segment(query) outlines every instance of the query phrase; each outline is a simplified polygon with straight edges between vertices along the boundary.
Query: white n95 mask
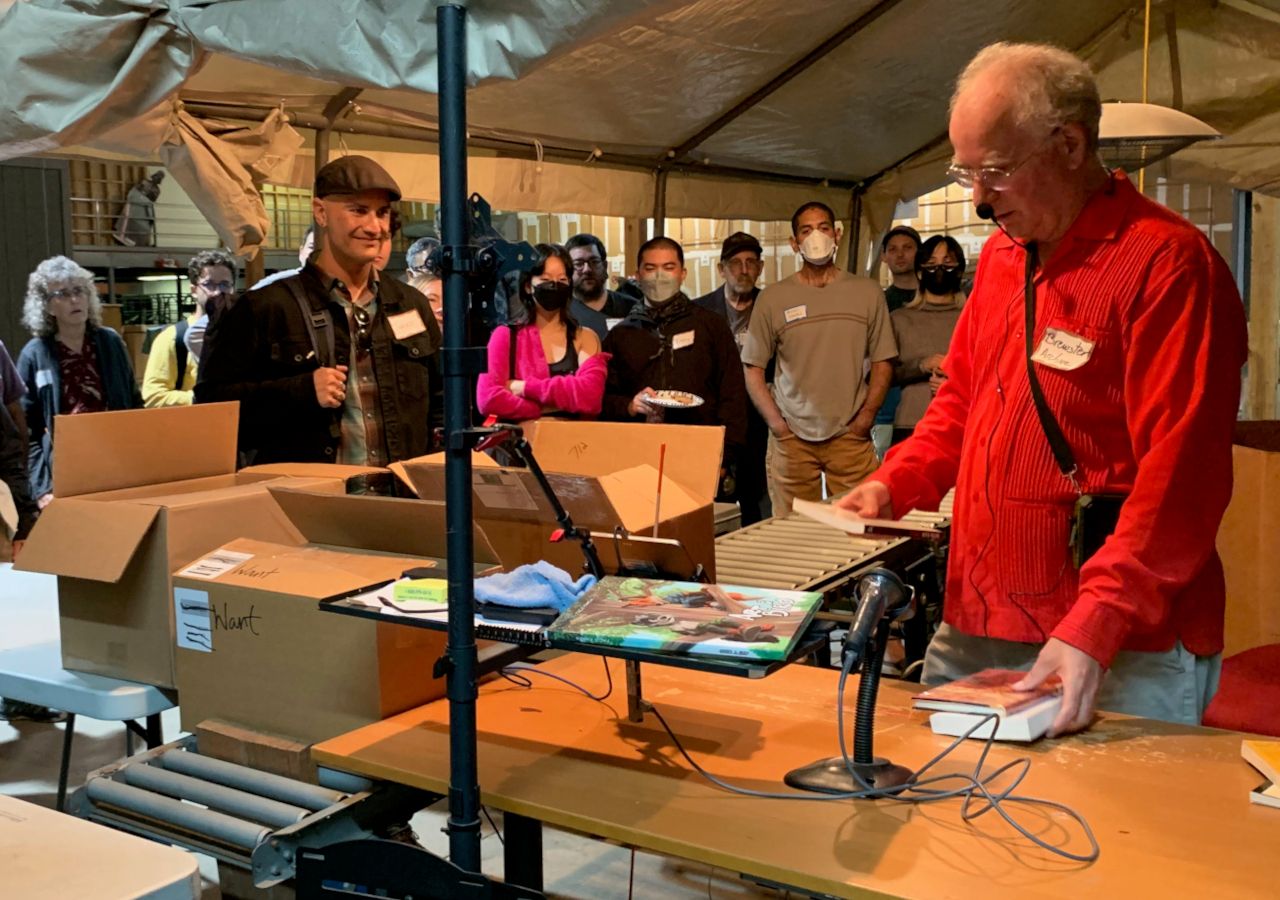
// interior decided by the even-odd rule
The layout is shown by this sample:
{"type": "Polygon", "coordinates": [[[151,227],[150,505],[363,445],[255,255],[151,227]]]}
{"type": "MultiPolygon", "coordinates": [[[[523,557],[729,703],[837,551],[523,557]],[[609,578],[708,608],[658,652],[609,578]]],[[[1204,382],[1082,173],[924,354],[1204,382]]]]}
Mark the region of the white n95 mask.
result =
{"type": "Polygon", "coordinates": [[[815,229],[808,234],[800,244],[800,252],[803,258],[812,265],[823,265],[829,262],[834,255],[836,247],[835,239],[828,233],[815,229]]]}

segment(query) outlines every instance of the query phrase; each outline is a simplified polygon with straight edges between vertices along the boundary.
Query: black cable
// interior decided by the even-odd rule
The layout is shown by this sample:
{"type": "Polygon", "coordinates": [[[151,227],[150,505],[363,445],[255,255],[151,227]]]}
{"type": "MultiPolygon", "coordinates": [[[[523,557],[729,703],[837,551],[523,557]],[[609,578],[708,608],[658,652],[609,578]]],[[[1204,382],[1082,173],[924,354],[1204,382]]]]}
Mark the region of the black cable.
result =
{"type": "MultiPolygon", "coordinates": [[[[993,810],[1019,834],[1042,849],[1072,861],[1091,864],[1100,854],[1099,844],[1087,821],[1079,812],[1062,803],[1013,793],[1030,772],[1031,758],[1021,757],[1004,764],[984,775],[983,769],[993,746],[1000,716],[994,712],[978,717],[975,723],[914,772],[908,784],[877,788],[866,782],[856,770],[845,739],[844,712],[845,684],[855,661],[851,654],[841,669],[837,687],[837,731],[841,757],[859,789],[841,793],[820,794],[799,791],[777,792],[763,791],[734,785],[709,772],[693,759],[658,708],[651,703],[647,705],[671,739],[676,749],[693,770],[719,788],[740,795],[769,799],[827,802],[855,799],[882,799],[914,804],[932,803],[962,797],[961,820],[970,822],[993,810]],[[1006,802],[1059,811],[1078,824],[1090,846],[1089,853],[1079,854],[1051,845],[1026,829],[1003,807],[1006,802]],[[923,777],[989,722],[993,726],[971,773],[949,773],[923,777]],[[1004,790],[994,790],[992,786],[1007,773],[1019,769],[1004,790]],[[971,806],[979,796],[985,802],[975,810],[971,806]],[[959,782],[959,786],[950,788],[938,787],[951,782],[959,782]]],[[[602,657],[609,686],[603,695],[594,695],[580,685],[560,675],[522,664],[505,667],[518,673],[540,674],[564,683],[593,700],[602,701],[612,694],[613,684],[607,657],[602,657]]]]}
{"type": "Polygon", "coordinates": [[[587,689],[573,681],[557,674],[539,669],[535,666],[519,663],[504,667],[501,671],[503,677],[523,688],[532,688],[532,683],[526,676],[530,674],[538,674],[561,682],[580,692],[590,699],[596,701],[603,701],[612,695],[614,687],[611,670],[608,664],[608,657],[601,656],[606,678],[607,686],[605,692],[600,695],[593,694],[587,689]]]}
{"type": "Polygon", "coordinates": [[[505,841],[503,836],[486,806],[481,805],[481,810],[502,845],[505,846],[505,841]]]}
{"type": "Polygon", "coordinates": [[[820,802],[854,799],[883,799],[916,804],[932,803],[956,797],[962,797],[961,818],[967,823],[993,809],[1021,835],[1044,850],[1077,862],[1093,862],[1101,852],[1096,838],[1084,817],[1066,805],[1052,801],[1012,794],[1029,772],[1031,759],[1024,757],[1011,761],[984,776],[982,770],[995,740],[995,726],[988,737],[972,773],[951,773],[924,778],[927,772],[956,750],[963,742],[990,722],[998,726],[999,714],[993,713],[979,717],[973,725],[917,770],[908,784],[876,789],[858,775],[848,751],[844,726],[844,686],[853,664],[851,657],[842,668],[838,684],[837,725],[841,755],[859,790],[829,794],[814,794],[802,792],[767,792],[733,785],[708,772],[691,757],[658,709],[650,704],[650,709],[663,727],[678,751],[694,770],[716,786],[733,793],[760,798],[820,802]],[[1090,852],[1077,854],[1049,844],[1020,825],[1002,806],[1006,802],[1037,806],[1060,811],[1078,823],[1090,845],[1090,852]],[[990,785],[1017,766],[1022,768],[1005,789],[993,793],[990,785]],[[986,803],[975,811],[970,809],[976,793],[986,803]],[[937,786],[958,780],[960,787],[942,789],[937,786]]]}

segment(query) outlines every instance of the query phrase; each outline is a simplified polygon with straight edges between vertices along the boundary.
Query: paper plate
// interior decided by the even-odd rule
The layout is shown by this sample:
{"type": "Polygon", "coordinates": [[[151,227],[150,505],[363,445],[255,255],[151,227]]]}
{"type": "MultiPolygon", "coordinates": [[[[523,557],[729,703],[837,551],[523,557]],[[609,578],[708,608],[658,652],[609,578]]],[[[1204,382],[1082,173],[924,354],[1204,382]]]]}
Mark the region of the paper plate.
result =
{"type": "Polygon", "coordinates": [[[659,390],[645,398],[647,402],[655,406],[674,409],[686,409],[693,408],[703,405],[705,401],[702,397],[688,392],[673,390],[659,390]]]}

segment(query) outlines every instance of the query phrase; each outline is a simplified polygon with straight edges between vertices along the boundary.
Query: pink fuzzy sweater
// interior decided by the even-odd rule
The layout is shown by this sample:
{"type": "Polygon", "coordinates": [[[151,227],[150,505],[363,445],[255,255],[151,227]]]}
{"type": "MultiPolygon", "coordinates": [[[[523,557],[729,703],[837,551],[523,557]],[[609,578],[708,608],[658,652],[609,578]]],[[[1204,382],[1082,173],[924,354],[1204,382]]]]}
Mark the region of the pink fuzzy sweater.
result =
{"type": "Polygon", "coordinates": [[[609,354],[599,352],[582,362],[574,374],[551,376],[536,324],[529,324],[516,331],[516,374],[509,373],[511,327],[502,326],[494,330],[488,344],[488,370],[479,376],[477,387],[477,403],[481,413],[514,422],[539,418],[547,408],[584,417],[596,417],[600,412],[606,379],[609,354]],[[518,397],[507,388],[510,380],[524,380],[524,397],[518,397]]]}

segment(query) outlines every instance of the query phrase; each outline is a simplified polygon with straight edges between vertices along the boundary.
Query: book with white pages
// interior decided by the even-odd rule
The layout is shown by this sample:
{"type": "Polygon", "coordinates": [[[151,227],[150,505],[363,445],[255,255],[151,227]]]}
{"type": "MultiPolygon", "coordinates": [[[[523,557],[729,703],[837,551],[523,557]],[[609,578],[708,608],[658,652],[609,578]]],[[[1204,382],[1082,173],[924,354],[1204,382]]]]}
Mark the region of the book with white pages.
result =
{"type": "Polygon", "coordinates": [[[1009,670],[987,669],[964,678],[923,691],[914,698],[913,707],[931,712],[930,725],[935,733],[953,736],[963,735],[986,717],[991,717],[968,736],[975,739],[986,739],[994,735],[995,740],[1032,741],[1045,734],[1058,714],[1062,701],[1060,680],[1053,675],[1031,691],[1015,691],[1012,686],[1025,677],[1025,673],[1009,670]]]}
{"type": "Polygon", "coordinates": [[[831,504],[795,499],[792,510],[820,523],[854,535],[866,534],[869,528],[879,531],[903,531],[912,532],[922,530],[920,524],[887,519],[865,518],[831,504]]]}
{"type": "Polygon", "coordinates": [[[1280,786],[1275,785],[1267,780],[1250,792],[1250,802],[1254,804],[1280,808],[1280,786]]]}
{"type": "Polygon", "coordinates": [[[1046,733],[1056,717],[1061,707],[1061,696],[1050,698],[1012,714],[1003,714],[996,710],[989,710],[982,712],[935,712],[930,715],[930,725],[933,733],[950,736],[964,735],[985,717],[996,716],[982,723],[969,737],[984,740],[990,738],[994,727],[994,739],[1000,741],[1028,742],[1035,741],[1046,733]]]}

